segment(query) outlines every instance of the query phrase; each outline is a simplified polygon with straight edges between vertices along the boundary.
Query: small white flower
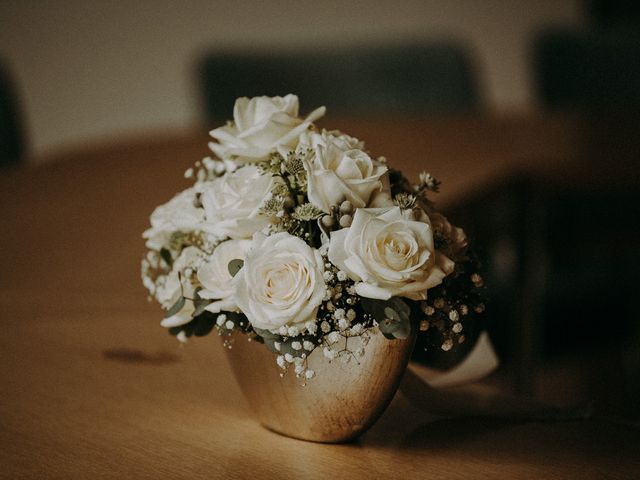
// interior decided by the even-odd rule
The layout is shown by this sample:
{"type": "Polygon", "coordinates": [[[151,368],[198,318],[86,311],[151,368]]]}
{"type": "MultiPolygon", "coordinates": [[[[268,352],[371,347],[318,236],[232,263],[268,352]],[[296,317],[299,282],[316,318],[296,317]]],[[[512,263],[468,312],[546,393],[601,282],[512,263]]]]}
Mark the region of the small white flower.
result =
{"type": "Polygon", "coordinates": [[[363,331],[364,328],[362,324],[358,323],[351,328],[351,332],[355,335],[360,335],[363,331]]]}
{"type": "Polygon", "coordinates": [[[288,336],[294,337],[298,335],[299,335],[299,328],[296,326],[290,326],[292,327],[288,327],[287,332],[288,336]]]}
{"type": "Polygon", "coordinates": [[[328,333],[331,329],[331,327],[329,323],[325,321],[323,321],[320,326],[322,332],[324,333],[328,333]]]}
{"type": "Polygon", "coordinates": [[[353,322],[353,319],[354,321],[356,317],[356,313],[354,309],[349,309],[346,314],[346,317],[348,321],[353,322]]]}
{"type": "Polygon", "coordinates": [[[310,379],[314,377],[315,376],[315,372],[313,370],[309,369],[308,368],[305,372],[305,377],[308,379],[310,379]]]}
{"type": "Polygon", "coordinates": [[[302,374],[303,373],[305,369],[303,365],[296,365],[294,369],[295,374],[298,375],[302,374]]]}
{"type": "Polygon", "coordinates": [[[222,326],[225,322],[227,320],[227,316],[225,314],[221,314],[217,316],[216,323],[218,326],[222,326]]]}
{"type": "Polygon", "coordinates": [[[312,351],[314,349],[315,345],[311,342],[307,340],[306,339],[303,343],[303,348],[308,351],[312,351]]]}
{"type": "Polygon", "coordinates": [[[453,347],[453,343],[451,339],[448,339],[441,345],[441,349],[444,351],[449,351],[453,347]]]}
{"type": "Polygon", "coordinates": [[[278,355],[276,359],[276,361],[279,367],[284,369],[285,367],[286,369],[286,363],[285,359],[283,355],[278,355]]]}
{"type": "Polygon", "coordinates": [[[293,361],[293,356],[291,354],[287,353],[284,356],[285,360],[289,363],[292,363],[293,361]]]}
{"type": "Polygon", "coordinates": [[[286,336],[288,331],[287,327],[283,325],[283,326],[280,327],[279,330],[278,329],[280,335],[286,336]]]}
{"type": "Polygon", "coordinates": [[[342,282],[346,281],[348,277],[345,271],[340,270],[339,272],[338,270],[337,276],[338,280],[342,282]]]}
{"type": "Polygon", "coordinates": [[[452,330],[455,333],[459,333],[463,330],[463,326],[462,324],[458,322],[453,325],[452,330]]]}
{"type": "Polygon", "coordinates": [[[340,308],[335,310],[334,317],[339,320],[342,319],[344,319],[346,314],[345,310],[342,308],[340,308]]]}
{"type": "Polygon", "coordinates": [[[341,336],[339,332],[333,331],[327,335],[327,340],[329,344],[334,344],[339,340],[341,336]]]}
{"type": "Polygon", "coordinates": [[[343,331],[349,327],[349,323],[347,320],[343,318],[344,319],[340,319],[338,323],[338,326],[341,331],[343,331]]]}
{"type": "Polygon", "coordinates": [[[330,360],[334,360],[337,355],[337,352],[327,347],[326,346],[323,350],[323,353],[326,358],[330,360]]]}
{"type": "Polygon", "coordinates": [[[297,341],[293,341],[291,345],[292,348],[297,351],[302,349],[302,345],[301,342],[297,341]]]}
{"type": "Polygon", "coordinates": [[[235,324],[231,321],[227,321],[225,324],[225,327],[230,330],[234,328],[235,324]]]}
{"type": "Polygon", "coordinates": [[[309,321],[305,323],[305,327],[310,334],[312,335],[316,333],[318,327],[316,322],[314,321],[309,321]]]}
{"type": "Polygon", "coordinates": [[[457,310],[451,310],[449,313],[449,319],[454,322],[458,322],[459,320],[459,314],[457,310]]]}

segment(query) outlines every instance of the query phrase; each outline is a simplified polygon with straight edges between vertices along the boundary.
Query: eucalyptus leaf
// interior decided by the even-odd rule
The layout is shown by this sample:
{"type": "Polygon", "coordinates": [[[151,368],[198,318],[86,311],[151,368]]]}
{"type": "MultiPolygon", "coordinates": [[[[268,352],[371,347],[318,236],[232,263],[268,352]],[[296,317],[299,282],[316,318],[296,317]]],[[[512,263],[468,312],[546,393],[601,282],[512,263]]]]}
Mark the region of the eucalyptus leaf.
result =
{"type": "Polygon", "coordinates": [[[254,330],[257,335],[262,338],[265,345],[270,351],[275,353],[279,353],[279,350],[275,348],[275,342],[279,342],[282,338],[280,336],[269,331],[268,330],[258,329],[254,327],[254,330]]]}
{"type": "Polygon", "coordinates": [[[192,315],[193,318],[197,317],[206,311],[205,309],[211,302],[210,300],[206,299],[197,299],[195,300],[194,301],[194,311],[192,315]]]}
{"type": "Polygon", "coordinates": [[[229,274],[233,277],[234,277],[243,266],[244,264],[244,260],[240,259],[234,259],[229,262],[228,267],[229,274]]]}
{"type": "Polygon", "coordinates": [[[165,313],[164,318],[168,318],[173,316],[180,312],[184,306],[186,301],[186,299],[182,296],[180,296],[180,297],[173,306],[168,309],[165,313]]]}
{"type": "Polygon", "coordinates": [[[386,338],[393,339],[403,339],[409,336],[411,329],[411,309],[404,301],[397,297],[393,297],[388,300],[368,299],[363,298],[360,303],[365,311],[374,317],[378,324],[379,329],[386,338]]]}
{"type": "Polygon", "coordinates": [[[276,351],[283,355],[290,354],[294,357],[299,356],[302,352],[301,350],[297,350],[293,349],[292,345],[293,341],[298,341],[302,343],[301,339],[289,338],[280,342],[280,348],[276,351]]]}

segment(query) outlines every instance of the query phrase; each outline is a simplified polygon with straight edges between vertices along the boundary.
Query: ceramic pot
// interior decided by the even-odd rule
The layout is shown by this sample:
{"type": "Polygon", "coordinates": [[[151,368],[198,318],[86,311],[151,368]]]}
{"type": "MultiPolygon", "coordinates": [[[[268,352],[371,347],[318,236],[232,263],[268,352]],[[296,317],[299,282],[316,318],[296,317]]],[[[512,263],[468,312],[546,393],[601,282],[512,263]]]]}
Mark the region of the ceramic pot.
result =
{"type": "Polygon", "coordinates": [[[247,341],[247,337],[241,334],[233,333],[231,349],[226,349],[231,368],[246,398],[262,425],[271,430],[290,437],[311,441],[333,443],[349,441],[364,433],[381,415],[391,400],[398,387],[415,343],[415,333],[403,340],[388,340],[380,332],[372,334],[363,356],[346,364],[339,359],[329,360],[324,356],[321,348],[317,348],[309,355],[308,366],[317,374],[303,385],[303,380],[296,377],[291,367],[283,378],[274,356],[262,343],[247,341]]]}

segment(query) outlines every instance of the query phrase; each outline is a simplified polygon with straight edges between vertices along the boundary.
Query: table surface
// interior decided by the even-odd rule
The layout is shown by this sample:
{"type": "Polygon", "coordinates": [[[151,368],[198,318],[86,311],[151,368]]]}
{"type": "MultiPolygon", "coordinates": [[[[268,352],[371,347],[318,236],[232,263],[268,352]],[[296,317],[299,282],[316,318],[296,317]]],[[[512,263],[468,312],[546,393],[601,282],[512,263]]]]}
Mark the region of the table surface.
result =
{"type": "MultiPolygon", "coordinates": [[[[263,429],[254,419],[233,378],[216,334],[180,346],[159,326],[160,310],[148,302],[139,281],[139,262],[144,250],[140,235],[153,208],[187,185],[181,174],[191,164],[207,154],[205,133],[144,138],[56,154],[45,166],[0,173],[0,203],[2,210],[0,245],[0,316],[2,323],[0,376],[3,386],[0,396],[0,478],[64,478],[123,477],[130,478],[375,478],[637,478],[640,473],[640,429],[599,419],[560,422],[519,420],[478,414],[439,416],[423,411],[399,393],[378,423],[355,444],[323,445],[289,439],[263,429]]],[[[337,126],[368,141],[371,150],[414,176],[424,167],[443,180],[442,204],[450,204],[481,185],[528,168],[554,177],[576,166],[584,152],[584,129],[569,118],[537,118],[519,119],[468,119],[342,120],[337,126]]],[[[485,392],[480,385],[469,393],[485,392]]]]}

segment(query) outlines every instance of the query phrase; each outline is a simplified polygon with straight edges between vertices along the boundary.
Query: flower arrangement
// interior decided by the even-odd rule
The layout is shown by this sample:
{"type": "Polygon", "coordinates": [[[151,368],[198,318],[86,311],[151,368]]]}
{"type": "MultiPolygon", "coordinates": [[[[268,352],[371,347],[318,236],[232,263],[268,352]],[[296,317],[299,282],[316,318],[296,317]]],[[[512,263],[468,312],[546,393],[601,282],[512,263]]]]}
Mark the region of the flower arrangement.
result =
{"type": "Polygon", "coordinates": [[[323,106],[300,118],[298,98],[291,94],[284,97],[239,98],[235,103],[233,120],[211,132],[213,154],[185,172],[195,183],[151,214],[151,227],[143,233],[148,251],[142,262],[142,283],[166,311],[161,325],[183,342],[193,336],[203,336],[214,330],[226,338],[225,346],[233,348],[233,331],[244,333],[249,341],[262,342],[272,353],[283,375],[290,369],[305,382],[316,375],[307,362],[310,353],[319,348],[327,360],[359,361],[372,335],[379,333],[390,339],[405,339],[413,329],[430,334],[436,347],[446,351],[464,341],[465,323],[483,311],[478,263],[469,247],[465,233],[434,210],[430,195],[438,191],[440,183],[428,173],[421,173],[418,184],[412,185],[401,173],[388,167],[385,157],[372,158],[361,141],[338,131],[321,130],[313,123],[326,113],[323,106]]]}

